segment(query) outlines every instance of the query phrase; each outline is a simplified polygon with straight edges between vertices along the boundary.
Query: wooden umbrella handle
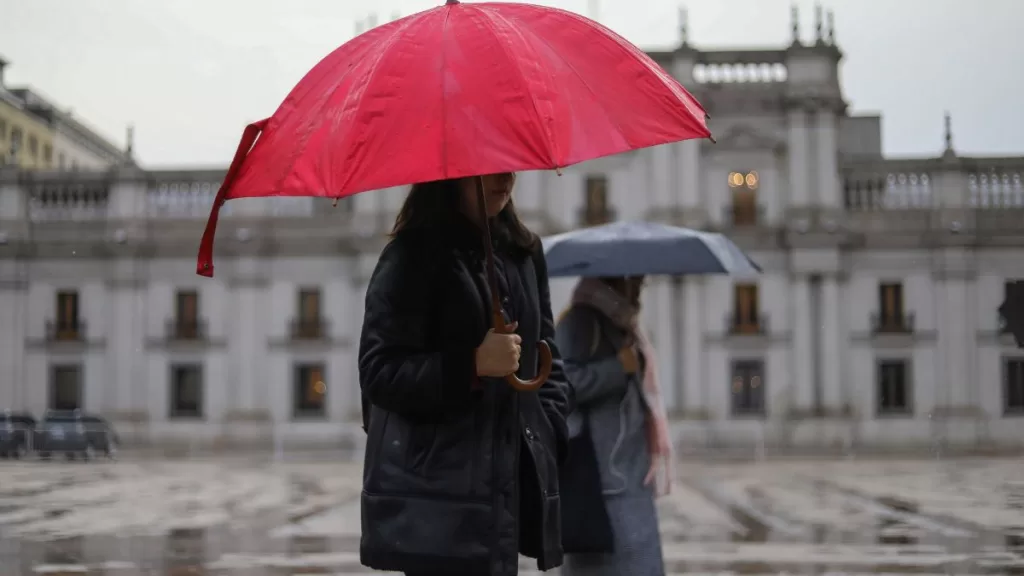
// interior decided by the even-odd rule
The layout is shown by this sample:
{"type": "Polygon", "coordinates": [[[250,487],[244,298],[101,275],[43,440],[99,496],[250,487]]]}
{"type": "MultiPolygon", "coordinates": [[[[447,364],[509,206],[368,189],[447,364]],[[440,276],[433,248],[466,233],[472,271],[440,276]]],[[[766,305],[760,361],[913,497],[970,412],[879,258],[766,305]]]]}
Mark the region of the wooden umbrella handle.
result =
{"type": "MultiPolygon", "coordinates": [[[[551,350],[547,342],[541,340],[538,344],[539,361],[537,376],[530,380],[522,380],[514,373],[507,375],[504,380],[513,388],[518,391],[536,391],[546,382],[550,375],[553,359],[551,350]]],[[[495,333],[510,334],[514,332],[513,325],[506,325],[500,311],[500,307],[495,307],[495,312],[492,319],[493,328],[495,333]]]]}
{"type": "MultiPolygon", "coordinates": [[[[487,278],[491,295],[492,327],[495,333],[510,334],[514,333],[514,327],[505,323],[500,300],[495,261],[488,220],[486,197],[484,190],[482,177],[476,177],[476,184],[478,199],[478,213],[482,226],[487,278]]],[[[505,377],[506,382],[517,391],[536,391],[545,383],[550,375],[553,360],[550,346],[542,340],[538,343],[539,359],[539,369],[536,377],[528,381],[521,380],[513,373],[505,377]]]]}

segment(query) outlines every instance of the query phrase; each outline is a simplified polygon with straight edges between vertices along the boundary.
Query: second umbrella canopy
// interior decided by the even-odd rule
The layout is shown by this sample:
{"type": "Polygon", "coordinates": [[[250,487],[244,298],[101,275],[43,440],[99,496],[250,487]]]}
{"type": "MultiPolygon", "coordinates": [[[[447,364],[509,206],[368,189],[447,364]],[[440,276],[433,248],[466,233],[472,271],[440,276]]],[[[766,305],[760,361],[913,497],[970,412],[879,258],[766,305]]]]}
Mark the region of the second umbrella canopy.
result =
{"type": "Polygon", "coordinates": [[[699,275],[710,274],[753,275],[760,273],[762,269],[725,235],[649,222],[616,222],[610,224],[577,230],[545,238],[544,247],[550,276],[587,276],[592,277],[666,275],[699,275]]]}

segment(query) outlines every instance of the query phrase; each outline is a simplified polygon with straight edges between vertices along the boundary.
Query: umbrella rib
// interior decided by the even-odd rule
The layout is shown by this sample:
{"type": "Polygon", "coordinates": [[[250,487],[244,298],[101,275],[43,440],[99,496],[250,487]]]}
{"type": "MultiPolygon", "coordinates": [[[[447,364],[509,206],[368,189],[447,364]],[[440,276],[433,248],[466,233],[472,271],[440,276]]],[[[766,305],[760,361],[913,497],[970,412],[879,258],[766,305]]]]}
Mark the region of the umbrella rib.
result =
{"type": "MultiPolygon", "coordinates": [[[[547,8],[562,12],[569,17],[585,25],[597,28],[616,41],[615,43],[621,50],[634,57],[643,64],[659,78],[665,86],[671,90],[674,96],[682,102],[687,109],[686,102],[695,101],[692,97],[688,98],[684,87],[655,62],[653,69],[646,61],[647,57],[641,50],[610,29],[570,11],[556,8],[547,8]]],[[[574,67],[562,57],[558,51],[551,49],[562,61],[582,82],[604,109],[604,105],[601,99],[597,97],[597,92],[588,84],[574,67]]],[[[694,125],[695,117],[691,115],[684,115],[683,119],[688,121],[700,131],[706,132],[710,136],[709,128],[698,123],[694,125]]],[[[552,47],[542,35],[534,35],[542,42],[550,48],[552,47]]],[[[704,107],[697,102],[697,107],[705,114],[704,107]]],[[[616,123],[617,128],[622,135],[621,125],[616,123]]]]}
{"type": "Polygon", "coordinates": [[[508,19],[498,13],[493,13],[482,6],[474,6],[479,12],[485,16],[484,23],[492,33],[493,36],[500,46],[507,59],[518,74],[519,79],[527,96],[530,100],[538,124],[547,135],[551,156],[549,160],[553,168],[558,168],[559,154],[556,141],[548,125],[544,121],[533,93],[519,64],[519,60],[513,55],[508,44],[498,35],[493,16],[500,18],[503,23],[508,23],[508,19]]]}
{"type": "MultiPolygon", "coordinates": [[[[353,108],[353,116],[357,116],[365,101],[367,89],[380,69],[379,64],[389,52],[391,48],[397,42],[403,38],[410,28],[412,24],[424,16],[432,14],[433,11],[426,11],[419,14],[408,17],[404,20],[403,25],[391,35],[386,44],[386,47],[380,50],[378,56],[374,61],[368,73],[363,87],[353,108]]],[[[353,170],[344,170],[345,176],[337,190],[344,190],[353,177],[353,170]]],[[[347,141],[351,139],[351,130],[350,135],[339,147],[341,149],[347,149],[347,141]]]]}
{"type": "MultiPolygon", "coordinates": [[[[620,136],[624,136],[622,128],[615,118],[605,109],[605,104],[595,91],[574,66],[563,58],[559,51],[554,49],[548,41],[541,35],[537,34],[530,30],[531,34],[547,47],[551,53],[557,56],[563,63],[580,81],[583,85],[592,95],[601,108],[605,113],[607,118],[611,119],[615,125],[616,129],[620,136]]],[[[578,16],[568,11],[562,11],[564,12],[578,18],[578,16]]],[[[633,143],[630,143],[631,148],[633,143]]]]}

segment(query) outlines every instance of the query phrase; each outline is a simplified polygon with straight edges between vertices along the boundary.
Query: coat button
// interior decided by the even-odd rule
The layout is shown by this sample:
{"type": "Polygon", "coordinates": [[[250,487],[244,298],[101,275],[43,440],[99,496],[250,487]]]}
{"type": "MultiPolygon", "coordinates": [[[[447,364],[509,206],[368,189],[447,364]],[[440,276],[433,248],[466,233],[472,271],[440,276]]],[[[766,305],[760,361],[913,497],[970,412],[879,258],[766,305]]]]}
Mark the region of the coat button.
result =
{"type": "Polygon", "coordinates": [[[508,296],[504,296],[502,300],[503,305],[508,305],[510,301],[510,299],[508,296]]]}
{"type": "Polygon", "coordinates": [[[528,440],[533,440],[534,438],[534,434],[531,428],[527,426],[524,430],[525,435],[528,440]]]}

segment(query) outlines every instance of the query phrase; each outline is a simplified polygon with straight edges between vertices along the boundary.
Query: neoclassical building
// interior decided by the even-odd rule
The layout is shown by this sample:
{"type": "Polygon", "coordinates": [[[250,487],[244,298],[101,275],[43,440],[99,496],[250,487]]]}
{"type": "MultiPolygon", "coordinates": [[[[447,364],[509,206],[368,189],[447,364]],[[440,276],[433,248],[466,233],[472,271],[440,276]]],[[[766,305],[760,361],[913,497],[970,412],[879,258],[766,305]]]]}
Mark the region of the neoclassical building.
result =
{"type": "MultiPolygon", "coordinates": [[[[660,351],[660,367],[680,449],[779,448],[842,450],[1017,447],[1024,432],[1024,355],[1002,328],[996,312],[1007,280],[1024,278],[1024,158],[983,158],[958,155],[948,117],[945,142],[928,158],[885,158],[881,152],[881,117],[850,112],[838,76],[842,54],[821,14],[813,37],[771,50],[699,50],[682,37],[677,49],[651,55],[695,93],[710,112],[717,142],[685,142],[582,164],[556,173],[521,173],[516,200],[533,228],[545,234],[614,219],[647,219],[725,232],[765,268],[757,278],[700,277],[653,280],[645,298],[645,323],[660,351]]],[[[201,446],[243,443],[295,447],[359,442],[356,357],[366,283],[405,189],[364,193],[332,207],[329,201],[260,199],[230,201],[222,213],[215,279],[195,275],[196,248],[222,171],[146,170],[128,166],[104,172],[80,173],[3,171],[0,175],[0,409],[80,408],[110,417],[130,442],[201,446]]],[[[556,314],[568,299],[573,280],[558,280],[553,286],[556,314]]]]}

